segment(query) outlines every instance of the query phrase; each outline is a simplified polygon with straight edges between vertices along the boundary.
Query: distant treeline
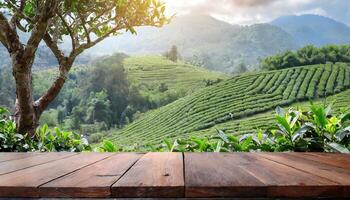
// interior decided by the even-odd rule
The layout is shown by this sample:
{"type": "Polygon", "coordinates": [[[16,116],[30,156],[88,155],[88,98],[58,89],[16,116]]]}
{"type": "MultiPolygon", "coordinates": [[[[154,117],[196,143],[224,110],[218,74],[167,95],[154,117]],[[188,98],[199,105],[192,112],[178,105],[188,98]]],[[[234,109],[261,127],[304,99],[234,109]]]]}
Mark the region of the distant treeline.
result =
{"type": "Polygon", "coordinates": [[[272,56],[267,57],[261,60],[260,64],[262,69],[271,70],[287,68],[298,66],[310,65],[315,64],[324,64],[328,62],[333,62],[331,63],[339,62],[343,62],[350,63],[350,45],[329,45],[318,48],[312,45],[308,45],[296,51],[288,51],[272,56]]]}

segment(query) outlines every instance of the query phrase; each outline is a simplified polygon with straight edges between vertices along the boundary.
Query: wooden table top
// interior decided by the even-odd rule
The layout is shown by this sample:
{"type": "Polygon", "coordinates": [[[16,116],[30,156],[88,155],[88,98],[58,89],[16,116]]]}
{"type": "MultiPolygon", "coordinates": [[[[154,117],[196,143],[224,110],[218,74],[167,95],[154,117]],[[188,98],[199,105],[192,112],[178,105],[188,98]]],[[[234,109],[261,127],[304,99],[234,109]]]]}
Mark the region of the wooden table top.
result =
{"type": "Polygon", "coordinates": [[[350,155],[344,154],[309,153],[72,153],[62,152],[60,153],[0,153],[0,197],[41,197],[45,198],[58,197],[72,198],[101,197],[135,198],[139,197],[164,198],[168,197],[177,198],[200,198],[229,197],[242,198],[246,197],[257,198],[302,198],[313,197],[350,198],[350,155]]]}

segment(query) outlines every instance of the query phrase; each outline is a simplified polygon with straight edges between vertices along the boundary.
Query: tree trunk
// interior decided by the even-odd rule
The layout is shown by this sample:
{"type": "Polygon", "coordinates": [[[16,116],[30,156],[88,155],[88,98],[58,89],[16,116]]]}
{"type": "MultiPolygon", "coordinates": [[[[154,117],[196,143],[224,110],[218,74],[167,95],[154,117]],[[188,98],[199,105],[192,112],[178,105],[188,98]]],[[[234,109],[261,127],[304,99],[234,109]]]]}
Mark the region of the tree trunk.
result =
{"type": "Polygon", "coordinates": [[[41,115],[52,101],[54,100],[61,90],[68,76],[68,73],[73,63],[75,58],[63,58],[60,60],[59,71],[59,75],[45,94],[35,102],[33,98],[32,73],[32,67],[34,59],[34,56],[27,56],[23,53],[23,49],[20,49],[11,55],[13,71],[13,75],[15,79],[16,87],[16,101],[14,118],[16,123],[18,133],[23,134],[28,134],[33,137],[39,124],[39,120],[41,115]]]}
{"type": "MultiPolygon", "coordinates": [[[[39,116],[37,116],[36,111],[33,100],[32,89],[32,77],[31,66],[26,66],[25,64],[17,63],[13,63],[13,75],[15,79],[16,87],[16,96],[15,115],[14,115],[18,133],[23,134],[27,134],[27,133],[31,136],[33,136],[38,123],[39,116]]],[[[32,65],[32,62],[29,62],[29,65],[32,65]]]]}

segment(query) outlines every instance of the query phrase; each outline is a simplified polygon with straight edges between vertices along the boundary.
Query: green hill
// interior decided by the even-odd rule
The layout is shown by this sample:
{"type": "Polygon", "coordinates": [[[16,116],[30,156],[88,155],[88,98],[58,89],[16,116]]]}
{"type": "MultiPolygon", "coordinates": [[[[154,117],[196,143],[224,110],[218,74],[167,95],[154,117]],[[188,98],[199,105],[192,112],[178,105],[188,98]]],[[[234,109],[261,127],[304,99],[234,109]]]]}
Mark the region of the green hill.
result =
{"type": "MultiPolygon", "coordinates": [[[[90,64],[90,66],[75,66],[69,75],[67,82],[56,99],[50,104],[50,108],[43,115],[41,119],[41,124],[46,123],[52,126],[59,126],[66,130],[74,130],[89,137],[91,142],[96,142],[103,138],[106,130],[117,127],[119,128],[143,116],[145,112],[166,105],[194,92],[220,81],[229,78],[227,75],[186,64],[180,61],[174,62],[168,60],[160,56],[147,56],[129,57],[124,54],[113,54],[115,55],[101,58],[90,64]],[[91,115],[92,110],[101,114],[99,115],[91,115]]],[[[46,70],[36,70],[33,75],[34,77],[33,87],[34,91],[34,98],[37,99],[49,88],[57,75],[57,69],[48,69],[46,70]]],[[[10,77],[11,81],[0,87],[0,93],[6,94],[7,90],[14,87],[14,82],[9,70],[5,75],[1,71],[0,75],[4,77],[10,77]]],[[[0,99],[0,105],[11,107],[14,103],[15,94],[12,91],[11,95],[6,95],[0,99]]]]}
{"type": "MultiPolygon", "coordinates": [[[[226,133],[231,133],[239,135],[255,132],[255,131],[260,129],[263,130],[275,123],[275,111],[271,110],[260,114],[253,115],[253,116],[235,120],[231,120],[214,126],[207,129],[192,132],[190,136],[211,136],[217,134],[217,129],[224,131],[226,133]]],[[[322,104],[327,103],[325,104],[333,103],[333,111],[338,112],[342,110],[350,110],[350,106],[349,102],[350,96],[350,90],[346,90],[337,94],[314,100],[313,103],[318,104],[322,104]]],[[[296,107],[301,108],[304,110],[310,108],[310,102],[306,101],[294,103],[284,107],[296,107]]]]}
{"type": "Polygon", "coordinates": [[[190,65],[184,63],[180,61],[175,63],[160,56],[135,56],[124,59],[124,67],[127,73],[129,81],[133,85],[146,85],[152,87],[157,87],[162,83],[166,85],[169,90],[175,90],[179,92],[183,91],[188,94],[193,92],[205,86],[207,80],[215,81],[218,79],[225,79],[229,77],[222,73],[215,72],[207,70],[203,68],[190,65]]]}
{"type": "Polygon", "coordinates": [[[260,128],[259,124],[267,124],[269,118],[264,115],[256,115],[271,111],[277,106],[286,106],[295,103],[332,95],[347,90],[350,86],[350,65],[342,63],[333,64],[306,66],[280,70],[247,74],[235,77],[199,91],[193,94],[168,105],[147,113],[141,118],[114,135],[111,139],[118,144],[128,145],[134,143],[138,143],[142,144],[147,143],[153,144],[158,143],[164,138],[181,137],[186,137],[193,134],[203,134],[203,130],[208,129],[220,124],[229,123],[230,126],[235,123],[247,127],[246,132],[255,128],[260,128]],[[254,116],[259,118],[253,118],[250,124],[239,123],[239,120],[246,119],[254,116]]]}

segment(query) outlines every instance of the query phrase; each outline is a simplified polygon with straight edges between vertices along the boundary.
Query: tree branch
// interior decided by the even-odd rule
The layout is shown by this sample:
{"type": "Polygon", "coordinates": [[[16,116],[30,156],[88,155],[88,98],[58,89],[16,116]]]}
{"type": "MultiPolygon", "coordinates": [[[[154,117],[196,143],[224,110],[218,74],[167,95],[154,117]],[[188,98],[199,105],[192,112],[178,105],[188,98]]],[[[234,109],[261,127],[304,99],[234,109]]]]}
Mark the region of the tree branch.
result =
{"type": "Polygon", "coordinates": [[[5,35],[4,35],[2,30],[1,29],[0,27],[0,32],[1,30],[0,35],[0,41],[2,45],[3,43],[3,46],[7,49],[8,49],[7,42],[5,35]]]}
{"type": "Polygon", "coordinates": [[[1,11],[0,14],[0,40],[3,45],[7,48],[10,53],[15,51],[18,49],[20,42],[16,32],[12,29],[7,19],[3,13],[1,11]]]}
{"type": "MultiPolygon", "coordinates": [[[[26,58],[33,58],[39,44],[43,38],[49,24],[50,19],[55,15],[55,11],[58,5],[57,1],[45,1],[45,3],[41,9],[38,14],[38,19],[36,22],[36,24],[33,29],[30,37],[27,43],[27,45],[25,49],[23,57],[26,58]]],[[[28,59],[29,60],[25,62],[32,62],[32,60],[28,59]]]]}
{"type": "Polygon", "coordinates": [[[48,34],[50,33],[46,33],[44,36],[44,41],[46,44],[48,46],[55,56],[59,64],[63,63],[63,62],[65,58],[64,54],[59,48],[56,42],[54,42],[50,35],[48,34]]]}
{"type": "Polygon", "coordinates": [[[82,16],[79,10],[78,9],[78,13],[79,17],[81,20],[84,31],[86,35],[87,41],[88,43],[91,42],[90,36],[90,32],[88,32],[88,30],[86,26],[86,22],[85,17],[82,16]]]}
{"type": "Polygon", "coordinates": [[[117,26],[116,27],[107,32],[106,34],[100,37],[93,41],[85,43],[79,46],[76,50],[71,52],[69,57],[75,58],[76,57],[80,54],[86,49],[90,48],[94,46],[108,37],[112,34],[119,30],[123,29],[123,27],[117,26]]]}
{"type": "Polygon", "coordinates": [[[57,96],[61,90],[65,83],[68,76],[68,73],[73,63],[73,60],[66,59],[65,62],[61,63],[59,67],[59,74],[51,86],[47,91],[47,92],[40,97],[34,104],[39,115],[44,111],[47,107],[57,96]]]}
{"type": "MultiPolygon", "coordinates": [[[[14,4],[13,6],[16,11],[12,17],[10,21],[10,25],[11,24],[13,29],[15,30],[17,29],[17,25],[21,24],[20,23],[18,17],[22,15],[25,3],[25,0],[20,0],[20,4],[18,8],[14,4]]],[[[11,4],[11,2],[9,1],[7,2],[11,4]]]]}
{"type": "Polygon", "coordinates": [[[76,47],[76,43],[75,38],[73,32],[66,21],[65,20],[63,16],[59,13],[57,13],[57,14],[61,20],[64,26],[67,30],[71,38],[72,47],[73,51],[76,47]]]}
{"type": "Polygon", "coordinates": [[[64,56],[62,52],[58,47],[57,43],[54,42],[47,32],[44,37],[44,41],[54,54],[60,64],[59,67],[59,75],[45,94],[36,101],[35,102],[35,106],[39,114],[43,112],[50,103],[54,100],[61,90],[68,76],[68,74],[76,57],[85,50],[95,45],[103,40],[116,31],[122,28],[118,26],[111,30],[103,36],[91,42],[83,44],[76,49],[71,52],[68,58],[64,56]]]}

